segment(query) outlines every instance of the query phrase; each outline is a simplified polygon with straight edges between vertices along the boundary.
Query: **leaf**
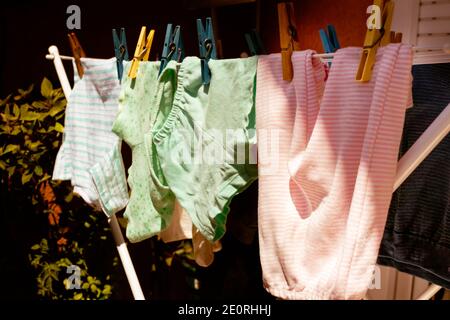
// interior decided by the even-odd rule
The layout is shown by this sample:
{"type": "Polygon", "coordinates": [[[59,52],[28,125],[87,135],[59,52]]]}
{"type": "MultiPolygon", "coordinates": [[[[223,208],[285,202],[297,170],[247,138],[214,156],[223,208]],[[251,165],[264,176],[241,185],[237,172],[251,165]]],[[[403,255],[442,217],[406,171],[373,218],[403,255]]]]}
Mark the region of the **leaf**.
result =
{"type": "Polygon", "coordinates": [[[91,225],[87,222],[85,222],[84,225],[86,228],[90,228],[91,225]]]}
{"type": "Polygon", "coordinates": [[[40,141],[35,141],[37,142],[33,142],[28,145],[28,148],[32,151],[37,151],[38,147],[42,144],[41,143],[40,141]]]}
{"type": "Polygon", "coordinates": [[[50,109],[49,114],[52,118],[53,117],[65,109],[66,105],[66,101],[64,100],[60,100],[62,101],[59,101],[50,109]]]}
{"type": "Polygon", "coordinates": [[[28,183],[31,179],[33,175],[33,173],[28,173],[30,174],[23,174],[22,177],[21,182],[22,180],[22,184],[24,184],[28,183]]]}
{"type": "Polygon", "coordinates": [[[84,282],[81,288],[85,290],[89,288],[90,284],[89,286],[89,283],[85,282],[85,284],[84,282]]]}
{"type": "Polygon", "coordinates": [[[41,92],[42,96],[46,97],[47,98],[51,98],[51,94],[52,94],[53,87],[50,81],[46,78],[44,78],[41,84],[41,92]]]}
{"type": "Polygon", "coordinates": [[[9,133],[12,135],[19,135],[17,134],[21,133],[21,127],[19,126],[14,126],[14,129],[9,133]]]}
{"type": "Polygon", "coordinates": [[[13,109],[13,113],[15,118],[18,118],[20,114],[20,109],[18,105],[16,104],[14,104],[13,109]]]}
{"type": "Polygon", "coordinates": [[[8,95],[4,100],[0,100],[0,107],[1,107],[7,104],[9,101],[12,95],[13,94],[8,95]]]}
{"type": "Polygon", "coordinates": [[[39,250],[40,249],[40,245],[38,244],[36,244],[32,246],[31,249],[32,250],[39,250]]]}
{"type": "Polygon", "coordinates": [[[170,267],[172,263],[173,257],[167,257],[165,260],[167,266],[170,267]]]}
{"type": "Polygon", "coordinates": [[[33,90],[34,86],[34,84],[32,84],[28,87],[29,88],[25,90],[21,89],[18,89],[19,94],[20,94],[24,97],[28,95],[33,90]]]}
{"type": "Polygon", "coordinates": [[[46,173],[45,173],[43,178],[42,178],[38,181],[38,185],[39,184],[51,178],[51,176],[46,173]]]}
{"type": "Polygon", "coordinates": [[[41,166],[36,166],[34,169],[34,173],[39,176],[42,176],[43,172],[43,170],[41,166]]]}
{"type": "Polygon", "coordinates": [[[6,168],[6,163],[4,161],[0,160],[0,169],[5,170],[6,168]]]}
{"type": "Polygon", "coordinates": [[[56,148],[59,146],[59,141],[57,140],[55,140],[52,144],[53,147],[56,148]]]}
{"type": "Polygon", "coordinates": [[[34,101],[32,104],[32,106],[38,109],[48,109],[48,104],[44,103],[46,102],[40,101],[34,101]]]}
{"type": "Polygon", "coordinates": [[[73,298],[75,300],[81,300],[83,298],[83,294],[81,293],[77,293],[79,294],[75,294],[73,298]]]}
{"type": "Polygon", "coordinates": [[[20,113],[21,115],[27,112],[30,107],[30,105],[28,104],[22,104],[20,107],[20,113]]]}
{"type": "Polygon", "coordinates": [[[20,146],[18,145],[9,144],[2,153],[1,155],[3,155],[7,153],[12,152],[14,155],[20,148],[20,146]]]}
{"type": "Polygon", "coordinates": [[[72,192],[68,194],[64,199],[64,201],[68,203],[72,201],[73,197],[73,193],[72,192]]]}
{"type": "Polygon", "coordinates": [[[12,166],[8,168],[7,167],[8,175],[10,177],[14,174],[16,167],[14,166],[12,166]]]}
{"type": "Polygon", "coordinates": [[[40,119],[42,117],[42,113],[35,112],[31,111],[27,111],[20,115],[20,120],[25,121],[32,121],[40,119]]]}
{"type": "Polygon", "coordinates": [[[64,131],[64,126],[58,122],[56,122],[55,125],[55,127],[54,127],[57,132],[63,133],[64,131]]]}
{"type": "Polygon", "coordinates": [[[110,295],[111,293],[111,286],[109,285],[105,285],[103,291],[102,289],[102,294],[105,295],[110,295]]]}

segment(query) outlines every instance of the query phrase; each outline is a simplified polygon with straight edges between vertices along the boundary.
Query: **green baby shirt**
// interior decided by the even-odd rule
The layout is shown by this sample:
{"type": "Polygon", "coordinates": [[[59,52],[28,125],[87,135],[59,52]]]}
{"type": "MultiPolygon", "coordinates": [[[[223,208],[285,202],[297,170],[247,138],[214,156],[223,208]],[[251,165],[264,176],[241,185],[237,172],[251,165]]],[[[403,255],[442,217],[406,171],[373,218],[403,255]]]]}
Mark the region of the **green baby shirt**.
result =
{"type": "Polygon", "coordinates": [[[233,196],[242,191],[257,178],[257,172],[255,150],[256,142],[254,96],[254,89],[257,61],[257,56],[244,59],[210,60],[209,65],[212,77],[209,85],[202,85],[200,58],[188,57],[181,64],[171,61],[160,76],[158,92],[156,99],[159,109],[151,133],[146,135],[145,141],[147,152],[153,154],[152,166],[154,171],[153,178],[163,184],[167,183],[181,205],[191,217],[193,223],[208,240],[213,241],[220,239],[225,232],[225,224],[229,209],[229,203],[233,196]]]}
{"type": "MultiPolygon", "coordinates": [[[[153,156],[145,151],[144,135],[149,132],[158,110],[158,105],[155,104],[155,96],[157,91],[159,62],[140,62],[137,76],[135,80],[123,76],[121,93],[119,99],[119,110],[112,130],[129,145],[132,151],[132,164],[128,171],[128,181],[131,191],[129,202],[124,214],[128,221],[126,236],[132,242],[138,242],[157,234],[169,225],[173,212],[175,200],[174,194],[165,186],[153,182],[149,159],[153,156]]],[[[127,62],[124,66],[124,74],[128,73],[131,63],[127,62]]]]}

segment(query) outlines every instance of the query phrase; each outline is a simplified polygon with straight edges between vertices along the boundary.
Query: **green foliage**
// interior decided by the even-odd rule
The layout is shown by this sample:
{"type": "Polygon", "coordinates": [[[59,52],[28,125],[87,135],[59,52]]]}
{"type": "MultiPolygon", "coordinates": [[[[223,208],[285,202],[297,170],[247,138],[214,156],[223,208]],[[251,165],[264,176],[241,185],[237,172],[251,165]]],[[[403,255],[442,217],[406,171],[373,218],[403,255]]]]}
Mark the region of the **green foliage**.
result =
{"type": "MultiPolygon", "coordinates": [[[[89,300],[95,299],[98,300],[106,300],[112,295],[112,287],[109,283],[103,284],[101,280],[88,274],[88,267],[83,254],[84,249],[80,247],[76,241],[72,241],[67,249],[71,252],[70,258],[63,257],[52,263],[47,262],[52,259],[47,240],[45,238],[41,240],[40,244],[36,244],[31,247],[30,261],[32,266],[39,271],[37,278],[38,295],[52,299],[89,300]],[[71,289],[67,271],[69,267],[75,265],[80,268],[80,289],[71,289]]],[[[117,265],[117,257],[114,257],[114,264],[117,265]]],[[[106,281],[110,281],[110,276],[106,276],[106,281]]]]}
{"type": "Polygon", "coordinates": [[[44,78],[41,84],[40,96],[34,91],[32,86],[25,90],[19,89],[16,95],[12,94],[0,101],[0,182],[8,185],[8,192],[14,193],[25,202],[29,202],[33,207],[33,211],[49,222],[47,229],[39,243],[32,246],[29,256],[30,264],[36,271],[37,294],[45,299],[108,299],[112,293],[111,275],[106,273],[116,270],[117,260],[110,231],[106,220],[101,213],[95,212],[73,193],[70,183],[50,181],[57,152],[62,140],[64,111],[67,104],[61,88],[54,89],[50,81],[44,78]],[[67,266],[76,265],[80,268],[81,289],[66,289],[68,279],[67,266]],[[89,266],[102,264],[106,266],[95,277],[89,266]],[[106,263],[99,262],[99,252],[109,252],[111,256],[105,257],[106,263]],[[109,250],[102,250],[105,246],[109,250]]]}
{"type": "Polygon", "coordinates": [[[44,78],[41,87],[41,92],[44,99],[32,101],[33,84],[26,90],[19,89],[17,95],[10,95],[5,99],[0,101],[0,139],[7,142],[0,145],[0,169],[7,171],[8,177],[12,179],[11,184],[19,187],[26,184],[38,185],[42,182],[51,179],[51,167],[55,160],[51,158],[59,147],[63,128],[62,124],[66,102],[62,89],[53,89],[51,82],[44,78]],[[47,170],[43,169],[42,164],[44,164],[47,170]]]}

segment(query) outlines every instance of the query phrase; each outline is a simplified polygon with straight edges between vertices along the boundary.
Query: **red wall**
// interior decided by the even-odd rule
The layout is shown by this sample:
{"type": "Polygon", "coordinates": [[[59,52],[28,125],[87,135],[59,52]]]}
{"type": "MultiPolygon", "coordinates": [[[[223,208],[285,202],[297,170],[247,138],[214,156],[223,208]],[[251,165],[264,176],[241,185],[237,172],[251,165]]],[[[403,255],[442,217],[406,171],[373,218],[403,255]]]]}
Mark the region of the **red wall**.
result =
{"type": "MultiPolygon", "coordinates": [[[[341,47],[352,46],[362,46],[366,30],[366,22],[367,16],[366,11],[367,7],[373,3],[373,0],[294,0],[296,21],[300,45],[302,49],[312,49],[323,52],[318,31],[321,28],[325,28],[327,24],[333,24],[336,28],[341,47]]],[[[279,52],[278,20],[277,15],[277,10],[275,1],[262,0],[261,17],[261,34],[264,42],[270,52],[279,52]]]]}

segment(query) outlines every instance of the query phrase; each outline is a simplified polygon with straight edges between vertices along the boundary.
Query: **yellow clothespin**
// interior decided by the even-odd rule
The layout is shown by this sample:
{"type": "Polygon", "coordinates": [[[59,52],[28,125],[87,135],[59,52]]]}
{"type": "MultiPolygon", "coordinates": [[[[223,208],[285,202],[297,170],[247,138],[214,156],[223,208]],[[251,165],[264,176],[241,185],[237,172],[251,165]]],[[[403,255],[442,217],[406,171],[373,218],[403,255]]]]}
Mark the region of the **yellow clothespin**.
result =
{"type": "Polygon", "coordinates": [[[136,78],[138,67],[140,61],[148,61],[153,40],[154,36],[155,30],[151,29],[146,39],[146,28],[147,27],[143,26],[140,33],[131,66],[129,72],[128,76],[133,79],[136,78]]]}
{"type": "Polygon", "coordinates": [[[68,38],[71,49],[75,62],[77,69],[78,74],[81,79],[84,73],[84,72],[80,59],[82,57],[86,57],[86,55],[75,33],[72,32],[68,34],[68,38]]]}
{"type": "Polygon", "coordinates": [[[394,7],[394,2],[390,0],[374,0],[374,5],[379,7],[381,12],[381,29],[374,28],[367,30],[365,38],[363,51],[356,78],[357,81],[364,82],[370,81],[378,47],[387,45],[387,44],[391,43],[391,29],[394,7]]]}
{"type": "Polygon", "coordinates": [[[278,14],[279,26],[280,42],[282,62],[283,78],[284,80],[291,81],[293,77],[293,68],[291,60],[292,52],[300,49],[298,41],[297,32],[294,14],[294,7],[292,2],[286,2],[284,3],[278,3],[278,14]]]}

